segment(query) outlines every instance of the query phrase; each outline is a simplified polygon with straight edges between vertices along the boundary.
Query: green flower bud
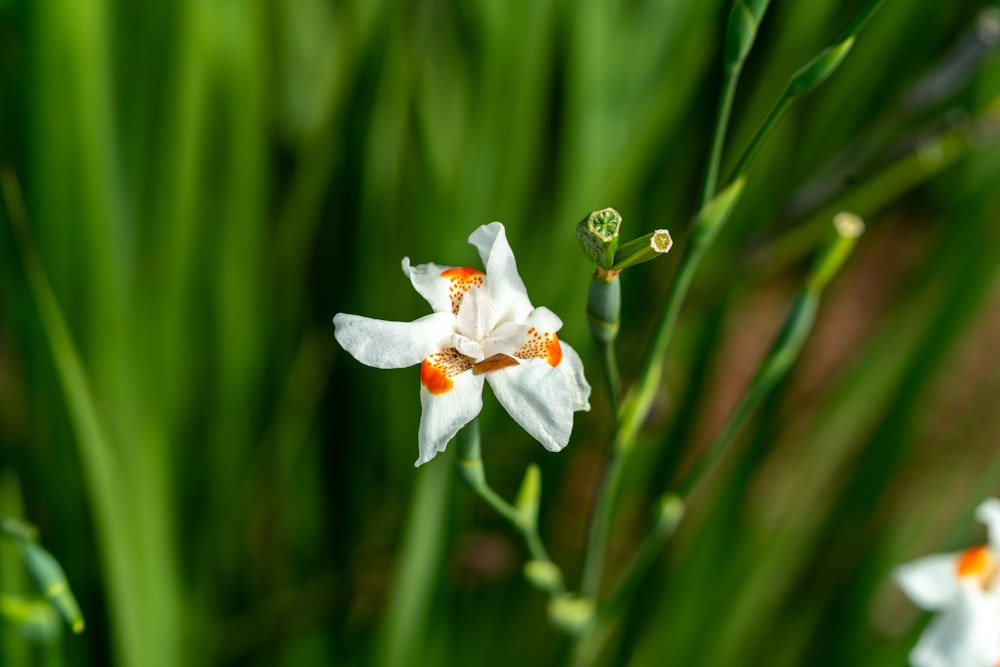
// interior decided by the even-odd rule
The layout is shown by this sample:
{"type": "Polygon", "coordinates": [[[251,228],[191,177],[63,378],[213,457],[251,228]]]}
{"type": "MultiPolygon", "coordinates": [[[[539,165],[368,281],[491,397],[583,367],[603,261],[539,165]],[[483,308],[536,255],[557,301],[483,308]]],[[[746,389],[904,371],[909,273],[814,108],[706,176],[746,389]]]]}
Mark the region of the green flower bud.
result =
{"type": "Polygon", "coordinates": [[[828,78],[839,66],[853,46],[855,39],[852,35],[843,41],[825,49],[793,75],[788,91],[790,95],[798,96],[809,92],[828,78]]]}
{"type": "Polygon", "coordinates": [[[727,68],[739,67],[746,58],[753,43],[758,26],[758,22],[752,11],[744,1],[740,0],[735,3],[730,13],[726,32],[725,59],[727,68]]]}
{"type": "Polygon", "coordinates": [[[535,527],[537,523],[541,491],[541,480],[540,471],[537,465],[532,463],[528,467],[515,501],[515,505],[520,515],[523,525],[530,527],[535,527]]]}
{"type": "Polygon", "coordinates": [[[616,260],[611,270],[620,271],[628,267],[654,259],[668,252],[674,243],[667,229],[660,229],[631,241],[622,246],[616,254],[616,260]]]}
{"type": "Polygon", "coordinates": [[[595,613],[595,607],[593,601],[587,598],[566,594],[553,596],[549,601],[548,610],[550,619],[554,625],[573,635],[579,635],[589,627],[593,620],[595,613]]]}
{"type": "Polygon", "coordinates": [[[854,214],[846,212],[840,212],[834,217],[833,225],[837,235],[827,245],[816,262],[807,282],[809,289],[817,291],[822,290],[839,270],[851,252],[857,241],[864,231],[865,225],[861,218],[854,214]]]}
{"type": "Polygon", "coordinates": [[[606,279],[600,268],[589,283],[587,309],[586,313],[589,326],[593,335],[597,340],[608,343],[615,339],[619,330],[621,301],[620,283],[615,272],[610,279],[606,279]]]}
{"type": "Polygon", "coordinates": [[[577,226],[577,237],[588,260],[603,269],[611,269],[618,246],[618,239],[622,217],[613,207],[591,212],[577,226]]]}
{"type": "Polygon", "coordinates": [[[523,572],[526,579],[534,586],[545,593],[558,594],[563,590],[563,581],[561,571],[552,561],[531,560],[526,562],[523,568],[523,572]]]}
{"type": "Polygon", "coordinates": [[[81,633],[84,628],[84,619],[77,603],[70,589],[62,568],[52,555],[36,543],[21,541],[21,547],[23,560],[33,580],[49,601],[60,613],[69,625],[74,633],[81,633]]]}
{"type": "Polygon", "coordinates": [[[661,497],[659,504],[659,514],[657,524],[665,533],[672,533],[683,517],[685,512],[685,504],[683,499],[677,495],[672,493],[668,493],[661,497]]]}

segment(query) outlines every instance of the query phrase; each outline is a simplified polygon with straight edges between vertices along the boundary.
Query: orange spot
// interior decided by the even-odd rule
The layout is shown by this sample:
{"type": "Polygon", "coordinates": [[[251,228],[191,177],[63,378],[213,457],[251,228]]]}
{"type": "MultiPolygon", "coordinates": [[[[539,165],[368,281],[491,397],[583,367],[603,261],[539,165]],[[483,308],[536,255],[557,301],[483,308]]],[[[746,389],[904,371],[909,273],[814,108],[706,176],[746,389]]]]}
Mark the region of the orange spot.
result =
{"type": "Polygon", "coordinates": [[[420,378],[421,384],[428,389],[431,394],[438,395],[446,393],[452,389],[454,383],[441,368],[436,365],[429,358],[422,361],[420,378]]]}
{"type": "Polygon", "coordinates": [[[484,275],[482,272],[474,268],[464,267],[455,267],[442,272],[441,276],[449,279],[468,280],[484,275]]]}
{"type": "Polygon", "coordinates": [[[969,549],[961,553],[958,558],[956,565],[957,572],[960,577],[977,576],[982,576],[989,573],[995,566],[993,556],[987,546],[978,546],[969,549]]]}
{"type": "Polygon", "coordinates": [[[547,341],[546,348],[546,361],[553,367],[558,366],[562,359],[563,354],[562,353],[561,345],[555,333],[549,335],[552,337],[547,341]]]}

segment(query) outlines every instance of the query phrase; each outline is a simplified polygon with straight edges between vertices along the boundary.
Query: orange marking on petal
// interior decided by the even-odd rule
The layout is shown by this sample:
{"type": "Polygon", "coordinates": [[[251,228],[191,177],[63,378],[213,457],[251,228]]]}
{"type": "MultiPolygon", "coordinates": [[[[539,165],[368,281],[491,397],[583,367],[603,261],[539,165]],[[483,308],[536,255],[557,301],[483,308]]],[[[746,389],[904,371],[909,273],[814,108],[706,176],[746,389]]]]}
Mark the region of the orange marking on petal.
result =
{"type": "Polygon", "coordinates": [[[442,271],[441,276],[449,280],[452,284],[449,287],[449,295],[452,305],[452,312],[457,315],[463,298],[466,292],[473,286],[482,287],[485,275],[483,272],[473,268],[465,267],[456,267],[442,271]]]}
{"type": "Polygon", "coordinates": [[[455,267],[442,272],[442,277],[451,279],[468,280],[475,277],[485,275],[477,269],[468,267],[455,267]]]}
{"type": "Polygon", "coordinates": [[[981,577],[990,573],[996,566],[993,556],[988,547],[984,546],[978,546],[966,550],[959,555],[956,564],[956,570],[959,577],[981,577]]]}
{"type": "Polygon", "coordinates": [[[454,383],[447,375],[443,369],[438,366],[429,357],[422,362],[421,367],[420,380],[422,385],[427,388],[430,393],[434,395],[438,395],[449,392],[453,387],[454,383]]]}
{"type": "Polygon", "coordinates": [[[546,345],[546,361],[553,367],[557,367],[561,361],[563,355],[560,343],[557,336],[553,332],[546,345]]]}

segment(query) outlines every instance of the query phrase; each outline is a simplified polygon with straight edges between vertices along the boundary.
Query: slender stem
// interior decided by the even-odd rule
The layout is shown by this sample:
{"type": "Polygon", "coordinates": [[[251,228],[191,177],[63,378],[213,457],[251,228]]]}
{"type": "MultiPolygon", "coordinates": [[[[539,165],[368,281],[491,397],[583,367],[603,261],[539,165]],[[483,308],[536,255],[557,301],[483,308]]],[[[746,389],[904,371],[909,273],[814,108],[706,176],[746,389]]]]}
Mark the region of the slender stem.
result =
{"type": "Polygon", "coordinates": [[[703,181],[699,205],[703,206],[714,196],[717,185],[722,153],[734,96],[742,66],[742,61],[738,66],[726,69],[723,79],[722,87],[709,154],[709,159],[703,181]]]}
{"type": "Polygon", "coordinates": [[[599,592],[606,552],[610,534],[616,498],[625,461],[622,450],[615,448],[612,452],[601,486],[589,537],[581,584],[581,595],[596,600],[599,592]]]}
{"type": "Polygon", "coordinates": [[[612,342],[602,342],[598,341],[597,345],[600,353],[600,357],[607,386],[611,413],[616,420],[620,407],[621,384],[619,368],[614,343],[612,342]]]}
{"type": "MultiPolygon", "coordinates": [[[[481,456],[481,443],[478,419],[474,419],[460,431],[456,439],[456,470],[466,485],[503,517],[522,535],[532,560],[554,565],[541,539],[534,517],[529,517],[494,491],[486,481],[484,468],[481,456]]],[[[561,581],[557,587],[559,592],[563,592],[561,581]]]]}
{"type": "Polygon", "coordinates": [[[621,294],[620,280],[617,272],[606,272],[599,269],[592,276],[588,291],[587,316],[592,336],[599,351],[603,374],[606,380],[612,414],[617,423],[620,400],[621,384],[615,346],[616,339],[620,324],[621,294]]]}
{"type": "Polygon", "coordinates": [[[793,75],[782,95],[755,134],[730,176],[730,181],[740,178],[746,174],[753,159],[776,124],[793,103],[825,81],[839,66],[851,49],[858,34],[885,0],[869,0],[866,6],[838,36],[830,46],[823,50],[793,75]]]}

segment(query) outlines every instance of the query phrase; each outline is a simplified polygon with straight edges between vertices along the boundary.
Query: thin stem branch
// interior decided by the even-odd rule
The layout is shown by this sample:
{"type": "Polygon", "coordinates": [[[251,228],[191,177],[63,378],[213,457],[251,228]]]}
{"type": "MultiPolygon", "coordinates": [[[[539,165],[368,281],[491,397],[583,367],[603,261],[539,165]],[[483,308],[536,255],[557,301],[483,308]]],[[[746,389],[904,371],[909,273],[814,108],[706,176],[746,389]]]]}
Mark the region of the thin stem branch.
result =
{"type": "MultiPolygon", "coordinates": [[[[532,512],[524,511],[506,500],[492,489],[486,481],[484,468],[481,456],[481,443],[478,419],[474,419],[460,431],[456,439],[457,450],[456,469],[460,477],[466,485],[503,517],[522,535],[532,560],[549,564],[558,569],[551,559],[538,531],[536,516],[532,512]]],[[[554,592],[561,593],[565,592],[560,576],[554,587],[554,592]]]]}

